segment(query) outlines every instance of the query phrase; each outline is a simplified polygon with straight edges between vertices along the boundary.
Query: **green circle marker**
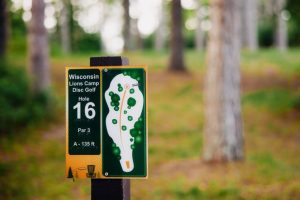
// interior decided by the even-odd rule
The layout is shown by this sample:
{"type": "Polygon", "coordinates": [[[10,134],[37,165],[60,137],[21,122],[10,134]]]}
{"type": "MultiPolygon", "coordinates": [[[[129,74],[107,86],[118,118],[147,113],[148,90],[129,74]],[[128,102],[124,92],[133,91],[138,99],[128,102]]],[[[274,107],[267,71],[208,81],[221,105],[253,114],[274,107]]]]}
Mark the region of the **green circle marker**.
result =
{"type": "Polygon", "coordinates": [[[130,97],[127,101],[128,106],[132,107],[136,105],[136,100],[134,98],[130,97]]]}
{"type": "Polygon", "coordinates": [[[119,92],[122,92],[123,90],[122,86],[121,88],[120,86],[118,89],[119,92]]]}
{"type": "Polygon", "coordinates": [[[115,119],[113,119],[112,122],[113,124],[117,124],[117,120],[115,119]]]}
{"type": "Polygon", "coordinates": [[[128,111],[124,110],[124,114],[127,114],[127,112],[128,111]]]}
{"type": "Polygon", "coordinates": [[[130,94],[133,94],[135,92],[133,88],[130,89],[130,94]]]}
{"type": "Polygon", "coordinates": [[[109,92],[109,96],[112,96],[114,94],[111,90],[111,92],[109,92]]]}
{"type": "Polygon", "coordinates": [[[135,145],[131,145],[131,149],[134,149],[135,147],[135,145]]]}
{"type": "Polygon", "coordinates": [[[119,101],[120,99],[119,95],[115,94],[114,93],[111,97],[112,101],[115,102],[119,101]]]}
{"type": "Polygon", "coordinates": [[[131,136],[133,137],[137,136],[137,131],[135,129],[131,129],[130,132],[131,136]]]}
{"type": "Polygon", "coordinates": [[[134,124],[134,128],[138,129],[138,130],[142,128],[142,123],[139,121],[138,121],[134,124]]]}
{"type": "Polygon", "coordinates": [[[135,138],[135,142],[140,143],[142,141],[142,137],[141,136],[138,136],[135,138]]]}
{"type": "Polygon", "coordinates": [[[128,120],[131,121],[133,120],[133,117],[132,116],[128,116],[128,120]]]}
{"type": "Polygon", "coordinates": [[[122,126],[122,130],[124,131],[128,128],[126,126],[122,126]]]}
{"type": "Polygon", "coordinates": [[[130,138],[130,140],[132,143],[134,139],[132,138],[130,138]]]}
{"type": "Polygon", "coordinates": [[[142,131],[139,130],[138,133],[140,136],[142,133],[142,131]]]}
{"type": "Polygon", "coordinates": [[[113,154],[118,155],[120,154],[120,149],[118,147],[114,147],[116,148],[113,148],[113,154]]]}
{"type": "Polygon", "coordinates": [[[114,106],[114,110],[117,111],[119,110],[119,107],[116,106],[115,108],[114,106]]]}
{"type": "Polygon", "coordinates": [[[113,102],[111,102],[111,106],[115,106],[115,103],[113,102]]]}

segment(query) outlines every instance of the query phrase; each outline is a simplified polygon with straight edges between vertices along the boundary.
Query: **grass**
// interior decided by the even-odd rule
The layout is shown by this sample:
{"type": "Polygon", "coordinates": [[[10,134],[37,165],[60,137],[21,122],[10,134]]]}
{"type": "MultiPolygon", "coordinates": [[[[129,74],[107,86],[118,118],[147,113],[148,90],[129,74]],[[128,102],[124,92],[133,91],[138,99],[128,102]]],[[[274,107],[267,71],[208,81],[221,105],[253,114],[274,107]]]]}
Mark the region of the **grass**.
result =
{"type": "Polygon", "coordinates": [[[300,90],[282,89],[271,89],[267,90],[259,90],[246,94],[243,99],[243,103],[247,105],[248,104],[254,105],[259,109],[267,109],[275,113],[281,113],[291,111],[300,108],[300,90]]]}
{"type": "MultiPolygon", "coordinates": [[[[125,54],[130,60],[132,64],[149,64],[149,162],[150,174],[148,180],[132,180],[132,199],[254,199],[300,199],[300,193],[300,134],[299,111],[300,93],[299,86],[300,64],[299,49],[293,49],[286,53],[280,53],[274,50],[264,50],[254,53],[242,52],[242,100],[246,158],[243,162],[209,165],[201,161],[202,146],[203,108],[202,92],[205,67],[204,54],[191,51],[186,52],[186,62],[190,73],[185,75],[167,73],[166,68],[168,61],[167,52],[160,53],[152,52],[134,52],[125,54]]],[[[90,193],[90,180],[77,180],[73,182],[64,178],[64,171],[65,167],[64,158],[65,151],[63,118],[56,124],[39,125],[15,134],[19,137],[1,138],[0,143],[0,153],[1,157],[0,168],[0,199],[89,199],[90,193]]],[[[77,66],[88,65],[88,59],[89,55],[79,54],[70,56],[57,55],[51,59],[53,83],[53,88],[56,92],[64,110],[64,66],[70,65],[77,66]]],[[[26,62],[24,56],[17,59],[12,60],[18,64],[26,62]]]]}

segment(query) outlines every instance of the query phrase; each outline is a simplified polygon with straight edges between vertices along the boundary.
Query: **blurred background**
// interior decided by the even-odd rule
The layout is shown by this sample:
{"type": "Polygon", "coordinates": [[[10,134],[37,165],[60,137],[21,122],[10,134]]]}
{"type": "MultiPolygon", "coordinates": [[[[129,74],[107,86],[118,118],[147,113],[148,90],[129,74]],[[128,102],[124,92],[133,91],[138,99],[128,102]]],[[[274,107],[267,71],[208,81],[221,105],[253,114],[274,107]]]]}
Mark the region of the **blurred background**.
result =
{"type": "Polygon", "coordinates": [[[0,0],[0,195],[0,199],[90,199],[90,180],[72,180],[65,177],[65,66],[88,66],[90,56],[120,55],[128,57],[132,65],[145,64],[149,66],[149,180],[132,180],[131,199],[300,199],[300,1],[295,0],[111,0],[0,0]],[[234,129],[214,129],[228,122],[231,110],[234,114],[234,129]],[[212,74],[219,72],[223,78],[214,79],[212,74]],[[224,97],[228,94],[234,100],[230,104],[224,97]],[[210,134],[221,138],[217,145],[210,134]],[[228,87],[220,88],[228,85],[228,80],[236,80],[228,87]],[[211,119],[211,112],[216,114],[218,119],[211,119]],[[237,109],[225,109],[232,104],[237,109]],[[213,94],[209,91],[219,91],[213,94]]]}

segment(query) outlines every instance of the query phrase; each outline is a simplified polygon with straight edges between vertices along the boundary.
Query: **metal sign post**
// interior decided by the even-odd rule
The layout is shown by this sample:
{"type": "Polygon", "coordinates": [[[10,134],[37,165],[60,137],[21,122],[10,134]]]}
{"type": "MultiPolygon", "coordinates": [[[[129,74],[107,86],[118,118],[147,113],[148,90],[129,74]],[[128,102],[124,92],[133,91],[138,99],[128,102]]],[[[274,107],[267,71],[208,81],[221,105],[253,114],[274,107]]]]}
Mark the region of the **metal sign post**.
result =
{"type": "MultiPolygon", "coordinates": [[[[91,179],[91,199],[94,200],[108,199],[121,200],[130,200],[130,180],[128,179],[91,179]]],[[[117,66],[128,65],[129,63],[127,58],[123,58],[119,56],[117,57],[91,57],[90,60],[90,66],[117,66]]]]}

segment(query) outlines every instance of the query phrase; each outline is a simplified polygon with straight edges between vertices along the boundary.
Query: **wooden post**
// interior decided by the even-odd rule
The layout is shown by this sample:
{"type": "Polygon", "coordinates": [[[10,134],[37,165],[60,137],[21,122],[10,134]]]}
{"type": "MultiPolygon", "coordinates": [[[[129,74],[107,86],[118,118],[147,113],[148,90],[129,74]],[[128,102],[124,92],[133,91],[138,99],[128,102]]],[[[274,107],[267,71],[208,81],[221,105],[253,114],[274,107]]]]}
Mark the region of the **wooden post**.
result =
{"type": "MultiPolygon", "coordinates": [[[[130,180],[128,179],[91,179],[91,199],[94,200],[103,200],[107,199],[120,200],[130,200],[130,180]]],[[[90,60],[90,66],[117,66],[128,65],[129,63],[127,58],[126,58],[118,56],[114,57],[91,57],[90,60]]]]}

